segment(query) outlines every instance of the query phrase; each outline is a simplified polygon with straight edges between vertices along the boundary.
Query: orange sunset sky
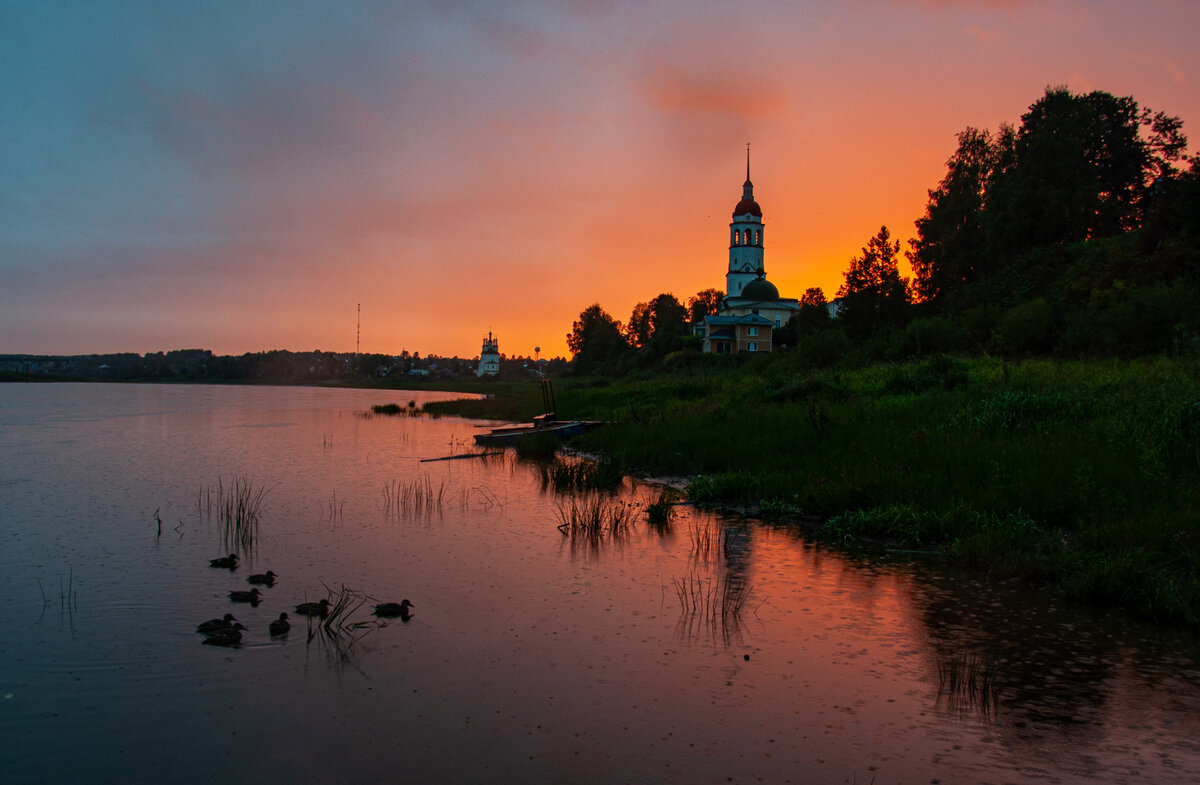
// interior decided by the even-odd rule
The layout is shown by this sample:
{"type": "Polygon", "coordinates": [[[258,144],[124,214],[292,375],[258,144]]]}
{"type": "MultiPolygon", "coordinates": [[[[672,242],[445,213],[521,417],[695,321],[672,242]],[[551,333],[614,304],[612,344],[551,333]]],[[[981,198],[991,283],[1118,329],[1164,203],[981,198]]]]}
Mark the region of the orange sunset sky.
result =
{"type": "Polygon", "coordinates": [[[580,311],[595,301],[623,321],[636,303],[668,291],[683,300],[703,288],[724,286],[730,214],[741,194],[747,141],[752,143],[752,181],[764,213],[767,275],[787,297],[819,285],[832,297],[851,258],[883,224],[906,244],[962,128],[1013,123],[1050,85],[1133,96],[1142,106],[1180,116],[1196,152],[1200,128],[1200,3],[1188,0],[1038,2],[1019,0],[843,0],[839,2],[410,2],[162,3],[0,3],[0,353],[66,354],[206,348],[223,355],[272,349],[354,351],[357,305],[361,303],[362,351],[475,356],[490,329],[506,354],[566,355],[565,336],[580,311]]]}

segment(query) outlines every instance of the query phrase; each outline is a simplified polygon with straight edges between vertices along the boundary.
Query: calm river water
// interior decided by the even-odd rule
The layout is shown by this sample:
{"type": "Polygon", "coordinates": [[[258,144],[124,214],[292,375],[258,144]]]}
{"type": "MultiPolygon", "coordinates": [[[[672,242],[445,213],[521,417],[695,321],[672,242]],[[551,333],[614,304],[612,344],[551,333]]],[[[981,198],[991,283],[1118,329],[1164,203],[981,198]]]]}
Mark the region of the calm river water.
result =
{"type": "Polygon", "coordinates": [[[87,782],[428,783],[1163,783],[1200,781],[1200,660],[1196,639],[1058,602],[1053,596],[988,585],[923,562],[833,551],[793,531],[680,506],[664,531],[646,525],[645,505],[655,491],[630,484],[615,498],[635,520],[626,536],[574,541],[556,528],[574,499],[544,488],[535,467],[511,457],[419,462],[468,449],[476,423],[452,418],[363,417],[370,404],[436,397],[418,393],[261,387],[0,384],[0,583],[5,610],[0,642],[0,781],[7,783],[87,782]],[[380,601],[411,600],[413,617],[377,625],[365,604],[350,619],[366,624],[312,636],[299,618],[286,638],[270,638],[266,624],[295,605],[345,588],[380,601]],[[215,502],[235,480],[265,491],[253,549],[236,572],[209,568],[208,560],[229,551],[215,502]],[[195,624],[230,611],[250,629],[236,649],[203,645],[195,624]],[[245,576],[270,569],[280,576],[258,607],[230,603],[228,591],[249,588],[245,576]],[[405,495],[418,483],[441,497],[421,506],[405,495]]]}

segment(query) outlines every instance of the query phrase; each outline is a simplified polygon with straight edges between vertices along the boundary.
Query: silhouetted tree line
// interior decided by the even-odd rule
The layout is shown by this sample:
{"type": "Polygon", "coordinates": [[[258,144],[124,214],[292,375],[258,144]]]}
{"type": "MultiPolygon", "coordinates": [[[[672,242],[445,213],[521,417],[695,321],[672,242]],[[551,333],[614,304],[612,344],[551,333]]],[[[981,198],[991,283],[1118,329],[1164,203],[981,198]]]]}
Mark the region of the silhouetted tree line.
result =
{"type": "MultiPolygon", "coordinates": [[[[1037,354],[1128,356],[1160,352],[1200,353],[1200,156],[1188,157],[1181,119],[1140,107],[1134,99],[1097,91],[1079,95],[1056,86],[1031,106],[1017,126],[1003,125],[995,132],[969,127],[957,135],[958,145],[916,225],[916,235],[905,252],[913,278],[900,275],[900,246],[884,225],[849,263],[836,296],[836,317],[831,318],[825,293],[815,286],[804,293],[799,314],[773,335],[776,348],[799,351],[814,364],[829,364],[851,352],[881,360],[952,351],[982,351],[1014,356],[1037,354]]],[[[684,306],[668,294],[638,305],[625,326],[595,305],[583,311],[567,339],[578,373],[611,372],[654,362],[673,351],[701,349],[699,341],[687,341],[688,325],[719,309],[721,292],[707,289],[684,306]]]]}
{"type": "MultiPolygon", "coordinates": [[[[209,350],[189,349],[144,354],[128,353],[68,356],[0,355],[0,373],[9,378],[51,378],[118,381],[166,381],[289,384],[339,383],[346,384],[406,375],[416,370],[432,379],[445,378],[475,377],[479,360],[404,352],[395,356],[375,353],[295,352],[279,350],[228,356],[215,355],[209,350]]],[[[560,368],[566,362],[561,359],[538,363],[528,357],[502,357],[500,378],[526,378],[560,368]]]]}

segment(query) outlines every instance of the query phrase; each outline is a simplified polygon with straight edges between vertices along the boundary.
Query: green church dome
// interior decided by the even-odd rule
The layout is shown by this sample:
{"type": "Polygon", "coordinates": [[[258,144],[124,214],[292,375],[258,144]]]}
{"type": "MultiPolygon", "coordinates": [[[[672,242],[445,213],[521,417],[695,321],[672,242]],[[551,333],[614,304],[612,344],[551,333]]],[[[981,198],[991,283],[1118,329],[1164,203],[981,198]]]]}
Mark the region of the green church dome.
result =
{"type": "Polygon", "coordinates": [[[761,301],[774,300],[778,300],[780,296],[777,288],[763,277],[759,277],[745,285],[740,294],[740,297],[748,299],[761,301]]]}

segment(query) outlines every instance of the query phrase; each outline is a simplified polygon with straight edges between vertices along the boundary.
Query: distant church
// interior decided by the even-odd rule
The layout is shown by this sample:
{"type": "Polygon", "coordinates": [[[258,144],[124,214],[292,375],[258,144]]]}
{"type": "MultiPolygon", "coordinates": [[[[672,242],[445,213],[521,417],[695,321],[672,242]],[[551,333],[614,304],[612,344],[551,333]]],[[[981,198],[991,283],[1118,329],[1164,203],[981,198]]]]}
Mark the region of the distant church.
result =
{"type": "Polygon", "coordinates": [[[697,332],[704,334],[703,352],[714,353],[771,352],[773,331],[787,323],[801,308],[798,299],[781,297],[777,288],[767,280],[764,265],[764,227],[761,208],[754,198],[750,172],[749,150],[747,150],[747,175],[741,199],[734,208],[730,228],[729,262],[726,277],[726,294],[717,315],[705,317],[703,327],[697,326],[697,332]]]}

